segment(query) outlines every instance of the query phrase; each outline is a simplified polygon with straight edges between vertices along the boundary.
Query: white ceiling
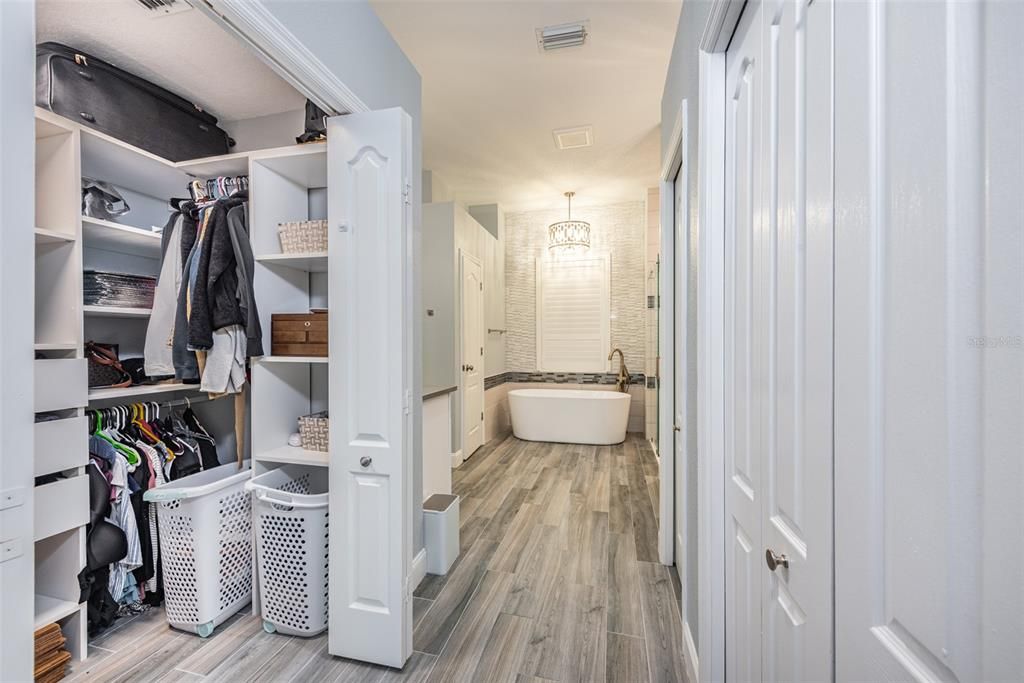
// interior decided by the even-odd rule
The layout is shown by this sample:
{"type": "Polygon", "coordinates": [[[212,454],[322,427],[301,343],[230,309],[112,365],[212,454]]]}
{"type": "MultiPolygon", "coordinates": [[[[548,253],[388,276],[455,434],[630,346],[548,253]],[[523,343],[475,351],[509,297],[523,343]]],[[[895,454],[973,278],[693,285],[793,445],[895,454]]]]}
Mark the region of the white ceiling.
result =
{"type": "Polygon", "coordinates": [[[576,203],[583,205],[641,199],[643,189],[658,183],[660,102],[681,4],[677,1],[580,1],[560,2],[504,1],[371,0],[376,11],[422,76],[423,102],[424,167],[433,170],[467,204],[499,201],[508,211],[564,206],[563,191],[576,190],[576,203]],[[588,45],[541,54],[536,45],[535,28],[589,19],[588,45]],[[592,124],[594,147],[562,151],[555,146],[552,130],[592,124]]]}
{"type": "Polygon", "coordinates": [[[244,46],[197,9],[166,15],[148,11],[135,0],[36,0],[37,42],[56,41],[83,51],[153,82],[201,106],[221,119],[230,121],[257,117],[302,108],[305,99],[244,46]]]}

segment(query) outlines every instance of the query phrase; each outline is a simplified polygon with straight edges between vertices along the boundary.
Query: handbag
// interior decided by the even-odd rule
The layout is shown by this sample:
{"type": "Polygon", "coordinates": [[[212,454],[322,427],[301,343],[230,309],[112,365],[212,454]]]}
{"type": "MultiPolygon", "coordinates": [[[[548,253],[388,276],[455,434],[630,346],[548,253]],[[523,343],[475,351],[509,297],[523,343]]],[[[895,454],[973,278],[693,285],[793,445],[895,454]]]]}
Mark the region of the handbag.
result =
{"type": "Polygon", "coordinates": [[[105,182],[83,177],[82,182],[82,212],[84,216],[105,220],[112,220],[129,212],[130,207],[115,186],[105,182]]]}
{"type": "Polygon", "coordinates": [[[88,388],[106,388],[131,386],[132,378],[119,361],[116,345],[108,345],[95,343],[90,341],[85,344],[85,354],[88,361],[88,388]]]}

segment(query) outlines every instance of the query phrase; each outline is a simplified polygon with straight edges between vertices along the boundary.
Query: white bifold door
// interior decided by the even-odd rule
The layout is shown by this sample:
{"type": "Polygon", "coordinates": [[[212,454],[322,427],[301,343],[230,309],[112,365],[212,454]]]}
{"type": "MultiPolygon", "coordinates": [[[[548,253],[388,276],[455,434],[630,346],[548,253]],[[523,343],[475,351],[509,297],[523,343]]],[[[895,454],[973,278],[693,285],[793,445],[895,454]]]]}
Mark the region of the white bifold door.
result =
{"type": "Polygon", "coordinates": [[[330,416],[329,653],[400,668],[412,652],[412,619],[409,580],[412,552],[412,479],[413,435],[411,415],[412,362],[411,181],[411,119],[401,108],[339,116],[328,120],[328,171],[330,352],[329,389],[335,412],[330,416]]]}
{"type": "Polygon", "coordinates": [[[727,53],[725,333],[726,357],[726,677],[732,681],[824,681],[832,678],[832,566],[833,460],[832,431],[833,268],[831,40],[832,6],[827,0],[747,3],[727,53]]]}
{"type": "Polygon", "coordinates": [[[1024,681],[1024,356],[1024,50],[1024,2],[837,2],[836,6],[836,675],[838,680],[1024,681]]]}

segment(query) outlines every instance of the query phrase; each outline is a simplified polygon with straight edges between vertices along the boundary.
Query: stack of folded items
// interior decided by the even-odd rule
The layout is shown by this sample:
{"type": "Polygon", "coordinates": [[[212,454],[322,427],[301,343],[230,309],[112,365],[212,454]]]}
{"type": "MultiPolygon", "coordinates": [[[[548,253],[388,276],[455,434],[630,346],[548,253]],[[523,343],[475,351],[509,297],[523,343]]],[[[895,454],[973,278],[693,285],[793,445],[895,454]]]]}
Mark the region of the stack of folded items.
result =
{"type": "Polygon", "coordinates": [[[152,308],[156,284],[156,279],[151,277],[119,273],[85,270],[83,279],[84,297],[84,305],[142,308],[152,308]]]}
{"type": "Polygon", "coordinates": [[[35,683],[54,683],[65,678],[67,665],[71,658],[71,654],[64,648],[65,639],[58,624],[54,623],[38,629],[35,633],[35,655],[34,678],[35,683]]]}

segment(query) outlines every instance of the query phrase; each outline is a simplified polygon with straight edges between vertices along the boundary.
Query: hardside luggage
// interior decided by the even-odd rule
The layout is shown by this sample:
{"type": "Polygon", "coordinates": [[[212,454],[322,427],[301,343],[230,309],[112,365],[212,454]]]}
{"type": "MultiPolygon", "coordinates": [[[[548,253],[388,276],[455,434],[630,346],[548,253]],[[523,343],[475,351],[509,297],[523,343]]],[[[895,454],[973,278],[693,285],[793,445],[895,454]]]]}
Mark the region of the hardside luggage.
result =
{"type": "Polygon", "coordinates": [[[179,161],[227,153],[234,142],[227,133],[216,125],[217,119],[194,104],[154,84],[85,53],[55,42],[38,44],[36,51],[36,102],[39,106],[171,161],[179,161]]]}

